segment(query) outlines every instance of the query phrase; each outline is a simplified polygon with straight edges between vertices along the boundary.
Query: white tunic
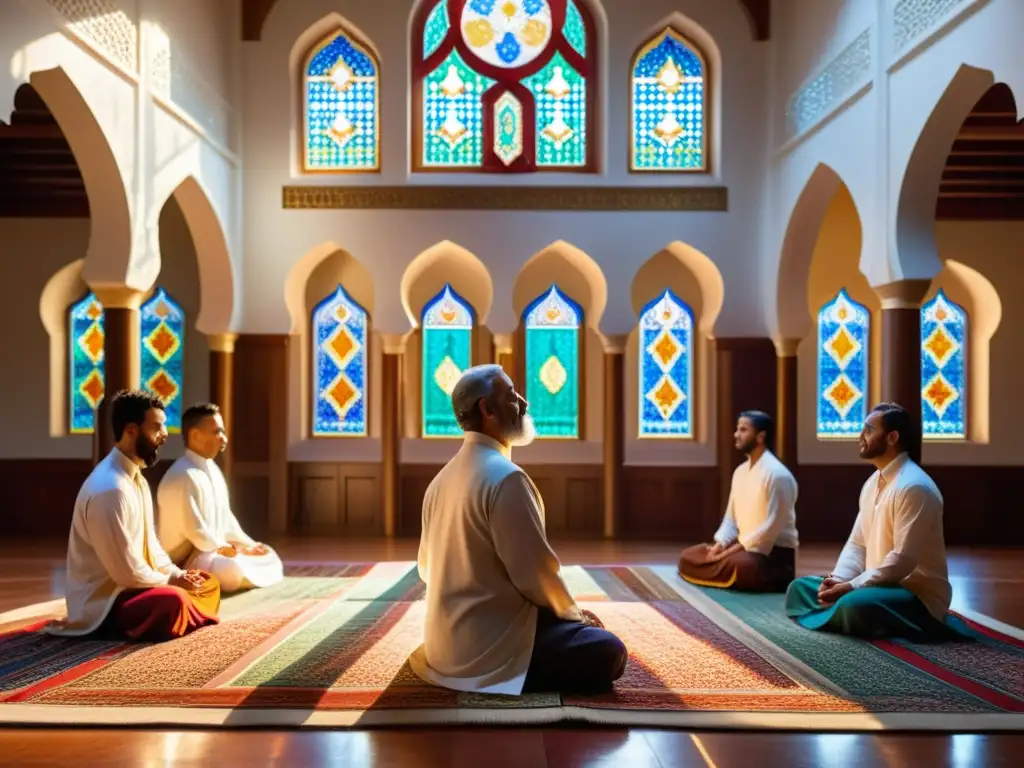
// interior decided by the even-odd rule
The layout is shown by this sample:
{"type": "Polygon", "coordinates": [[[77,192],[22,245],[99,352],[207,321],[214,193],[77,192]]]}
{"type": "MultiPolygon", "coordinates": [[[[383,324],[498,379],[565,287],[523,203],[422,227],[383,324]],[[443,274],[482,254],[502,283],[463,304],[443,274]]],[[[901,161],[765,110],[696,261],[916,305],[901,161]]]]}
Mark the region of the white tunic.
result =
{"type": "Polygon", "coordinates": [[[160,540],[174,562],[211,573],[218,579],[224,592],[232,592],[243,587],[263,587],[272,585],[283,579],[283,568],[279,557],[270,549],[266,555],[254,556],[238,554],[233,557],[225,557],[216,553],[217,548],[237,544],[249,547],[257,543],[245,533],[232,510],[227,484],[222,472],[215,462],[186,449],[185,454],[174,462],[158,485],[159,525],[160,540]]]}
{"type": "Polygon", "coordinates": [[[775,546],[797,549],[798,545],[795,506],[798,494],[797,482],[788,468],[770,451],[766,450],[753,465],[749,460],[737,466],[734,472],[726,511],[722,522],[714,537],[715,542],[726,545],[738,540],[747,551],[768,555],[775,546]]]}
{"type": "Polygon", "coordinates": [[[582,614],[561,578],[559,561],[545,538],[543,501],[531,480],[510,458],[510,450],[483,434],[468,432],[460,452],[437,474],[427,489],[423,505],[423,525],[418,557],[419,575],[426,584],[427,612],[423,643],[409,659],[413,670],[424,680],[455,690],[516,695],[521,694],[533,649],[539,605],[568,620],[582,620],[582,614]]]}
{"type": "Polygon", "coordinates": [[[89,474],[76,499],[68,545],[66,594],[67,620],[48,629],[52,634],[78,636],[97,630],[107,616],[118,594],[127,589],[143,589],[166,585],[171,577],[183,573],[173,563],[158,541],[155,530],[150,489],[137,464],[115,447],[89,474]]]}
{"type": "Polygon", "coordinates": [[[901,585],[919,597],[932,615],[941,620],[946,616],[951,600],[952,590],[948,577],[943,528],[943,497],[930,476],[903,452],[881,471],[874,472],[864,485],[859,498],[859,511],[848,541],[841,553],[833,573],[834,578],[851,583],[854,588],[882,585],[901,585]]]}

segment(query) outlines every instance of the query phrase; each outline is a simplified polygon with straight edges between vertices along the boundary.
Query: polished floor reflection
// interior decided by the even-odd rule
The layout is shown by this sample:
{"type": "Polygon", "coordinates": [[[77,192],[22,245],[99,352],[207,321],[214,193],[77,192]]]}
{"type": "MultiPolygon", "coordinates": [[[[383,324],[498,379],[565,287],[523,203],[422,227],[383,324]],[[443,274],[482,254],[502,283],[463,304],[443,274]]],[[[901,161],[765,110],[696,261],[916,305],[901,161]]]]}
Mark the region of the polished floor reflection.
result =
{"type": "MultiPolygon", "coordinates": [[[[175,731],[112,729],[0,729],[0,765],[35,766],[278,766],[354,766],[476,768],[520,767],[527,768],[603,766],[630,768],[685,766],[731,767],[842,768],[866,766],[983,767],[1021,765],[1024,737],[1013,734],[823,734],[672,731],[668,730],[560,727],[537,729],[452,728],[356,731],[175,731]]],[[[983,613],[1011,626],[1024,627],[1024,552],[1017,550],[952,550],[949,557],[955,609],[983,613]]],[[[60,543],[0,542],[0,625],[25,605],[57,598],[62,594],[64,579],[63,548],[60,543]]],[[[407,540],[326,541],[309,539],[280,542],[277,548],[286,562],[320,562],[414,560],[418,542],[407,540]]],[[[555,542],[562,562],[588,564],[674,562],[678,545],[596,542],[555,542]]],[[[800,574],[827,572],[833,564],[839,547],[803,547],[798,564],[800,574]]]]}

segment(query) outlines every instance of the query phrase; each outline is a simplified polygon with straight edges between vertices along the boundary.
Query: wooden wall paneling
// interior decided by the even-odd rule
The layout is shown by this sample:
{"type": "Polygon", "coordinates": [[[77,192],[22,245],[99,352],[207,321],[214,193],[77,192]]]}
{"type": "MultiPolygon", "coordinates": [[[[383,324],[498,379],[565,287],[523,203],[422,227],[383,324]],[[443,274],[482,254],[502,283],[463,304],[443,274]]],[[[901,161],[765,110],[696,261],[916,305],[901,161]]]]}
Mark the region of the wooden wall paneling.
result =
{"type": "Polygon", "coordinates": [[[381,489],[382,467],[379,463],[293,462],[289,467],[290,504],[289,533],[360,536],[378,536],[383,534],[382,493],[381,489]]]}
{"type": "Polygon", "coordinates": [[[428,486],[443,465],[411,464],[405,464],[400,467],[400,507],[398,536],[403,537],[419,538],[421,532],[422,518],[422,504],[428,486]]]}
{"type": "Polygon", "coordinates": [[[92,459],[0,459],[0,533],[5,538],[19,537],[66,540],[69,534],[75,500],[82,484],[93,467],[92,459]]]}
{"type": "Polygon", "coordinates": [[[603,535],[603,468],[602,464],[584,465],[558,465],[548,464],[524,466],[524,470],[528,473],[540,492],[544,501],[546,530],[549,536],[577,536],[582,538],[599,537],[603,535]]]}
{"type": "Polygon", "coordinates": [[[623,493],[624,505],[621,515],[620,538],[634,540],[694,542],[707,541],[716,528],[723,512],[718,489],[718,475],[716,467],[676,467],[626,466],[623,471],[623,493]]]}

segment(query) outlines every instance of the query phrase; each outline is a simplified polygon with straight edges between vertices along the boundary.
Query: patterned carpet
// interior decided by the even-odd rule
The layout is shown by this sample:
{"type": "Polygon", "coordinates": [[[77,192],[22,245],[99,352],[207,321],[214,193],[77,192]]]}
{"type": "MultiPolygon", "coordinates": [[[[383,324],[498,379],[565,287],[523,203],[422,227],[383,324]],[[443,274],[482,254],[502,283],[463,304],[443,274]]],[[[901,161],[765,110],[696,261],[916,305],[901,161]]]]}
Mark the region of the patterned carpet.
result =
{"type": "Polygon", "coordinates": [[[870,643],[803,630],[784,617],[781,595],[744,595],[692,587],[677,577],[673,567],[566,567],[563,574],[580,604],[594,611],[631,649],[629,668],[612,693],[597,697],[542,695],[511,697],[469,695],[428,686],[414,677],[405,659],[421,641],[424,614],[423,587],[412,563],[289,568],[287,580],[275,587],[226,598],[220,624],[171,643],[152,645],[50,637],[39,632],[41,620],[0,631],[0,723],[252,726],[357,726],[415,724],[536,724],[572,721],[620,725],[835,730],[1024,730],[1024,641],[966,620],[963,626],[975,642],[927,646],[890,642],[870,643]]]}

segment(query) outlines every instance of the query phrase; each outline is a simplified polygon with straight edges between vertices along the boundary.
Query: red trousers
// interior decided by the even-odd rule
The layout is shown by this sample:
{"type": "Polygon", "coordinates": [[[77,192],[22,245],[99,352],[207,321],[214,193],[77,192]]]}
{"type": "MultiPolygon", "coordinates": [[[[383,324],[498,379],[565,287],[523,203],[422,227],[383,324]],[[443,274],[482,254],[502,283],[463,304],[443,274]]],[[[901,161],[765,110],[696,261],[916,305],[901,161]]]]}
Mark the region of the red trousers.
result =
{"type": "Polygon", "coordinates": [[[152,641],[164,641],[182,637],[202,627],[219,623],[216,613],[219,606],[219,587],[214,580],[202,595],[193,595],[178,587],[164,586],[140,590],[127,590],[119,594],[107,618],[107,625],[133,640],[152,641]]]}

